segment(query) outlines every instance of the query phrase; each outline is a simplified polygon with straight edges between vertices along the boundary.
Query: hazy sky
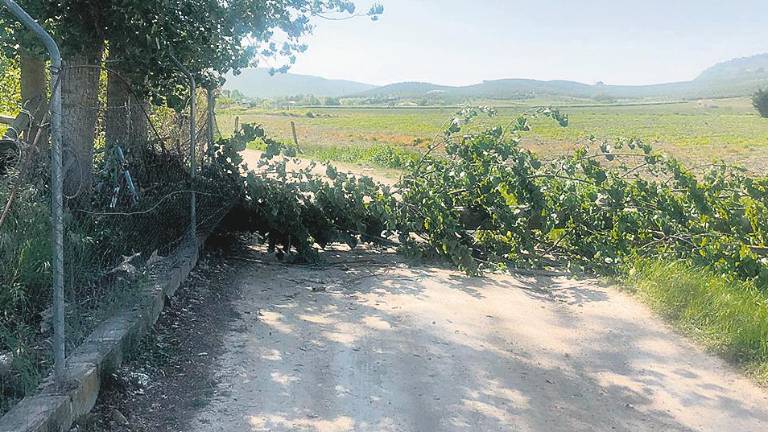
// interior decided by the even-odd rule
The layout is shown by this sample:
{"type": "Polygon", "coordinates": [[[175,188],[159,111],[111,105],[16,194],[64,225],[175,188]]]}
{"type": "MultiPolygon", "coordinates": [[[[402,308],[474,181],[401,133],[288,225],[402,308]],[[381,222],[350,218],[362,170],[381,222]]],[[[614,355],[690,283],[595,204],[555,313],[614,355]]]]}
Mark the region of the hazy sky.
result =
{"type": "MultiPolygon", "coordinates": [[[[382,0],[386,11],[379,22],[373,22],[364,18],[342,21],[317,20],[315,34],[308,38],[309,50],[300,56],[291,72],[383,84],[401,81],[428,81],[441,84],[471,84],[487,79],[511,78],[568,79],[591,83],[600,80],[610,84],[644,84],[692,79],[705,68],[717,62],[768,51],[768,0],[436,0],[382,0]]],[[[371,2],[358,0],[358,6],[367,9],[371,2]]]]}

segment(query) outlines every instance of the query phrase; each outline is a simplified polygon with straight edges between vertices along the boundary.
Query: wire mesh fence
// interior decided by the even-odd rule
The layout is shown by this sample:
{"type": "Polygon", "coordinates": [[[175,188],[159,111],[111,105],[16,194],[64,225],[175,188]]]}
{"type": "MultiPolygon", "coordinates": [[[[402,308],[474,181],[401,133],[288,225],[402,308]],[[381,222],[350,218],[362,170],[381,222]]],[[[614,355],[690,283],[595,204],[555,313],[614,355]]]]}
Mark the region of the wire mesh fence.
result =
{"type": "MultiPolygon", "coordinates": [[[[64,236],[64,328],[66,352],[71,352],[101,321],[139,300],[138,293],[148,281],[147,267],[169,255],[184,242],[197,242],[197,234],[208,230],[225,215],[233,198],[222,193],[208,174],[214,172],[212,140],[218,135],[211,105],[213,100],[205,90],[198,90],[180,111],[150,105],[131,88],[130,81],[107,67],[88,65],[68,65],[62,70],[64,135],[63,144],[63,166],[65,213],[64,236]],[[85,70],[95,74],[103,84],[99,94],[89,99],[78,97],[68,98],[66,79],[85,70]],[[84,123],[88,126],[67,127],[67,121],[84,123]],[[193,139],[189,127],[195,125],[193,139]]],[[[2,113],[10,123],[0,144],[0,332],[0,414],[33,389],[53,367],[54,325],[52,301],[53,257],[51,214],[50,150],[47,100],[17,102],[11,113],[2,113]]]]}

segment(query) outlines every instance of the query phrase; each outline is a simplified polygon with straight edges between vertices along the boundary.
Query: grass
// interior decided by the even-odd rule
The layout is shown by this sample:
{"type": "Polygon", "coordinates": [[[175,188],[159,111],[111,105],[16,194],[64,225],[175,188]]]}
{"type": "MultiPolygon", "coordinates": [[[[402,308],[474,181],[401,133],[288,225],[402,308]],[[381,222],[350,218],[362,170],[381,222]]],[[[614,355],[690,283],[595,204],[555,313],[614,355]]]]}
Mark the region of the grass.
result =
{"type": "Polygon", "coordinates": [[[408,162],[414,162],[418,160],[421,154],[415,151],[400,147],[382,144],[363,147],[339,146],[313,147],[309,147],[306,151],[302,151],[306,156],[316,160],[329,161],[336,161],[346,163],[364,165],[368,165],[381,168],[396,169],[402,169],[406,167],[408,162]]]}
{"type": "MultiPolygon", "coordinates": [[[[548,119],[540,118],[532,120],[533,131],[525,134],[523,144],[544,157],[568,152],[592,135],[600,139],[613,139],[619,137],[638,137],[689,163],[702,164],[720,160],[747,166],[754,172],[764,172],[768,167],[768,119],[761,119],[754,110],[748,98],[694,101],[659,105],[608,105],[572,106],[561,109],[570,116],[570,127],[561,128],[548,119]]],[[[411,108],[376,108],[364,107],[318,108],[295,108],[291,111],[235,108],[221,109],[218,113],[218,123],[225,136],[232,133],[236,115],[241,123],[261,123],[273,137],[287,140],[291,139],[291,121],[295,124],[301,148],[307,150],[316,147],[333,147],[350,148],[383,145],[389,145],[419,151],[439,133],[455,113],[456,108],[446,107],[411,108]]],[[[481,120],[481,124],[508,124],[522,113],[532,108],[524,106],[499,107],[499,115],[495,119],[481,120]]]]}
{"type": "MultiPolygon", "coordinates": [[[[0,378],[0,414],[4,413],[12,403],[36,386],[42,374],[41,364],[49,361],[47,349],[40,349],[40,339],[33,322],[37,316],[50,302],[50,261],[51,253],[49,212],[44,193],[36,188],[22,188],[9,216],[0,229],[0,354],[11,359],[10,368],[12,372],[0,378]]],[[[0,178],[0,205],[4,206],[10,194],[11,184],[5,179],[0,178]]]]}
{"type": "Polygon", "coordinates": [[[751,283],[731,280],[706,269],[694,266],[684,262],[667,262],[656,260],[640,260],[629,272],[626,282],[632,291],[658,313],[676,325],[680,330],[712,351],[742,367],[759,382],[768,383],[768,294],[751,283]]]}
{"type": "MultiPolygon", "coordinates": [[[[417,161],[422,154],[411,149],[385,144],[376,144],[367,146],[314,146],[302,147],[299,153],[301,157],[321,161],[332,161],[350,164],[370,166],[380,168],[398,170],[404,169],[409,162],[417,161]]],[[[247,149],[264,151],[267,147],[259,140],[248,144],[247,149]]]]}
{"type": "MultiPolygon", "coordinates": [[[[9,373],[0,374],[0,415],[4,414],[15,402],[36,389],[41,378],[45,376],[52,364],[52,354],[50,342],[52,331],[48,326],[41,326],[46,309],[51,306],[52,294],[50,201],[43,185],[31,181],[21,188],[8,216],[0,228],[0,355],[11,359],[9,373]]],[[[147,281],[140,275],[134,280],[109,280],[98,277],[104,274],[106,264],[94,244],[93,237],[96,227],[73,223],[69,215],[65,238],[65,298],[66,302],[65,331],[68,352],[78,345],[97,325],[126,305],[135,304],[137,290],[147,281]]],[[[0,178],[0,205],[5,206],[15,176],[0,178]]]]}

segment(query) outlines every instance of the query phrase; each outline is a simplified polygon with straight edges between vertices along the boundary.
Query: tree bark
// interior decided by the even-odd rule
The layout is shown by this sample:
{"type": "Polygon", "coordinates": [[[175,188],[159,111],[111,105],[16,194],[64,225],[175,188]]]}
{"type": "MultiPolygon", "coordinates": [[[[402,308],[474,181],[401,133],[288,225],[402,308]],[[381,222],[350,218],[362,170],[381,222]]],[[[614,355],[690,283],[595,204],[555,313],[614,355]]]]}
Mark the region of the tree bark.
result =
{"type": "Polygon", "coordinates": [[[149,139],[149,121],[147,117],[150,112],[150,103],[145,99],[138,100],[132,97],[134,102],[131,106],[130,116],[131,114],[132,136],[132,147],[136,149],[145,149],[149,139]]]}
{"type": "Polygon", "coordinates": [[[93,154],[96,125],[100,109],[99,90],[100,64],[103,52],[103,46],[97,46],[92,51],[79,53],[69,56],[65,61],[65,69],[62,75],[61,89],[62,93],[62,137],[64,148],[64,193],[69,200],[74,199],[80,205],[87,205],[90,197],[92,184],[93,154]]]}
{"type": "Polygon", "coordinates": [[[139,155],[144,149],[148,140],[148,133],[149,125],[145,112],[148,112],[149,104],[145,99],[136,99],[139,93],[135,93],[130,86],[135,77],[118,69],[108,72],[107,97],[107,107],[105,121],[105,136],[107,147],[111,148],[118,145],[128,154],[133,153],[139,155]]]}
{"type": "MultiPolygon", "coordinates": [[[[24,138],[31,143],[36,137],[40,124],[48,110],[47,81],[45,70],[45,63],[44,59],[21,50],[20,57],[21,85],[21,97],[24,108],[30,111],[34,120],[29,132],[29,136],[24,138]]],[[[39,140],[40,145],[45,149],[48,138],[46,131],[44,131],[39,140]]]]}
{"type": "Polygon", "coordinates": [[[117,145],[121,148],[133,175],[137,176],[134,180],[138,182],[145,168],[149,124],[145,112],[150,107],[146,100],[138,100],[128,81],[132,75],[122,72],[118,69],[108,71],[107,90],[107,106],[105,120],[105,139],[107,152],[111,152],[117,145]]]}
{"type": "Polygon", "coordinates": [[[130,110],[132,110],[129,84],[122,79],[116,74],[109,70],[107,82],[107,103],[104,127],[105,127],[105,137],[107,149],[111,149],[118,145],[125,151],[127,151],[131,133],[131,115],[130,110]]]}

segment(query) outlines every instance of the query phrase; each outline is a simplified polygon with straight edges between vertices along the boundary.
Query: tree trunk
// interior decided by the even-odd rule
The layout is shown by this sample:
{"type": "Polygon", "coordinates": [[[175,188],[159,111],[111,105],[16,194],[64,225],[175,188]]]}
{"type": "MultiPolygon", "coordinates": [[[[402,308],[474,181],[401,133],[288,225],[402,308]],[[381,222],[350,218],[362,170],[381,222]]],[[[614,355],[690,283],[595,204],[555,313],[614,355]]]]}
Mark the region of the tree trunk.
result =
{"type": "Polygon", "coordinates": [[[131,75],[117,70],[108,74],[107,97],[107,106],[105,122],[105,136],[107,147],[111,148],[118,145],[128,154],[133,153],[139,155],[144,149],[148,140],[148,132],[149,126],[147,117],[145,113],[150,109],[147,101],[136,97],[138,93],[134,93],[130,87],[131,75]]]}
{"type": "Polygon", "coordinates": [[[138,100],[132,98],[133,101],[130,113],[131,117],[132,139],[132,147],[136,149],[145,149],[146,145],[149,140],[149,120],[147,116],[150,114],[150,103],[145,99],[138,100]]]}
{"type": "MultiPolygon", "coordinates": [[[[45,62],[42,58],[28,53],[22,50],[20,54],[21,88],[21,97],[24,108],[30,111],[33,117],[34,121],[30,130],[29,136],[25,137],[28,142],[33,142],[38,131],[38,127],[43,119],[48,110],[47,83],[45,68],[45,62]]],[[[48,137],[45,130],[40,138],[39,142],[42,147],[46,147],[43,143],[47,143],[48,137]]]]}
{"type": "Polygon", "coordinates": [[[107,149],[111,149],[119,145],[124,151],[127,151],[131,133],[131,102],[129,84],[121,79],[117,74],[108,71],[107,90],[107,103],[104,127],[107,149]]]}
{"type": "Polygon", "coordinates": [[[98,46],[91,52],[82,52],[68,57],[65,62],[65,69],[62,75],[61,89],[62,93],[62,137],[64,148],[64,194],[70,200],[74,199],[81,205],[87,205],[90,197],[92,184],[93,153],[96,125],[99,113],[99,85],[100,69],[96,66],[100,64],[104,47],[98,46]]]}

